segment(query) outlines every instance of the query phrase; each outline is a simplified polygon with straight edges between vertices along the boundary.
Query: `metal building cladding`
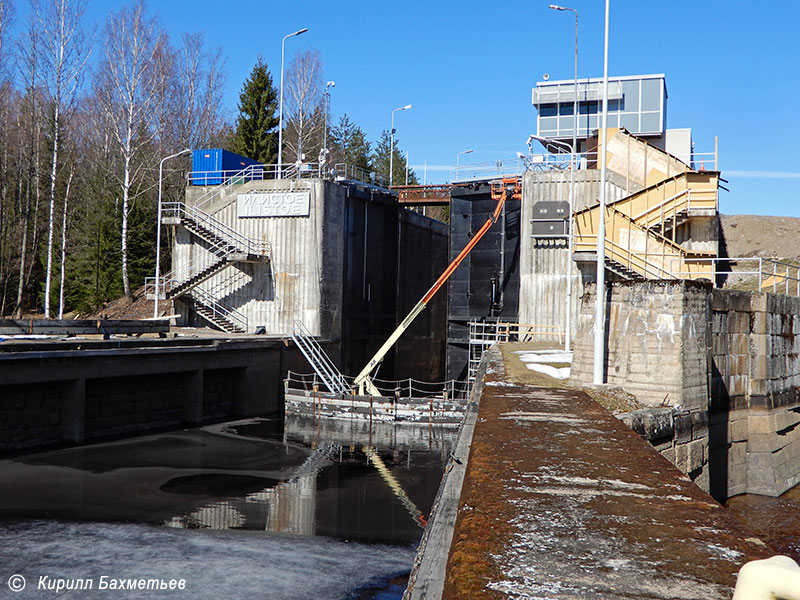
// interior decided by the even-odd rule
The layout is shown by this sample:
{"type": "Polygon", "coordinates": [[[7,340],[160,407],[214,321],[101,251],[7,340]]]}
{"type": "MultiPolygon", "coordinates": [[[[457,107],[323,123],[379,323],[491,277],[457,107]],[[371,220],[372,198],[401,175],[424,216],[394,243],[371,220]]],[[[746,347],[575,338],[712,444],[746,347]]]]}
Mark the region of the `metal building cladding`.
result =
{"type": "Polygon", "coordinates": [[[196,149],[192,151],[192,171],[190,175],[189,184],[199,186],[218,185],[232,175],[239,172],[247,166],[259,164],[257,161],[221,148],[214,148],[210,149],[196,149]]]}

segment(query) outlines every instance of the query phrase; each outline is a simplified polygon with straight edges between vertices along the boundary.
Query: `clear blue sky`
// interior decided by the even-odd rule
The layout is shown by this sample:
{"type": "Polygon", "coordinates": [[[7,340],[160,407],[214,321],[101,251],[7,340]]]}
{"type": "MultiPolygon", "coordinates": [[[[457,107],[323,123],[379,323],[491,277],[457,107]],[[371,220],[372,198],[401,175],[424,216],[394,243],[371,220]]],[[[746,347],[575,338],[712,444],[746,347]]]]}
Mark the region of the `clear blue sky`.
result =
{"type": "MultiPolygon", "coordinates": [[[[475,153],[461,157],[462,164],[509,158],[524,150],[526,137],[535,131],[536,112],[531,105],[531,87],[547,72],[553,80],[573,78],[574,14],[547,9],[550,0],[530,0],[491,3],[484,1],[370,1],[222,2],[218,0],[166,0],[148,4],[175,40],[184,31],[204,33],[208,45],[221,46],[227,62],[226,109],[233,117],[240,89],[260,53],[266,59],[276,85],[279,81],[281,37],[306,26],[309,32],[287,40],[287,64],[294,53],[314,48],[322,54],[326,79],[336,81],[330,104],[334,121],[345,112],[374,140],[390,125],[392,109],[411,103],[412,110],[396,113],[397,140],[421,180],[425,161],[429,182],[447,181],[458,152],[473,148],[475,153]]],[[[800,51],[797,46],[800,1],[772,3],[768,9],[750,0],[611,0],[609,75],[666,74],[668,94],[668,128],[692,127],[696,152],[713,152],[715,135],[719,137],[720,167],[731,191],[720,191],[720,210],[727,214],[763,214],[800,216],[800,167],[796,151],[800,121],[795,99],[800,95],[800,51]]],[[[579,11],[579,77],[602,77],[604,1],[598,0],[558,1],[579,11]]],[[[91,0],[87,22],[101,26],[105,16],[125,3],[118,0],[91,0]]],[[[18,22],[27,10],[27,0],[15,0],[18,22]]]]}

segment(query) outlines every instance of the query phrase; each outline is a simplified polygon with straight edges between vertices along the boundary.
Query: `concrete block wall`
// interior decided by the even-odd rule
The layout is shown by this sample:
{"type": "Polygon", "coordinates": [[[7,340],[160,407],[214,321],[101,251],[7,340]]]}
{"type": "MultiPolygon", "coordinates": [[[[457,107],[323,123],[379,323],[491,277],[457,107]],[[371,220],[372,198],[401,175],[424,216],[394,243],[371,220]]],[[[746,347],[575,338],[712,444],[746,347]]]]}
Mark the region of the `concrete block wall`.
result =
{"type": "MultiPolygon", "coordinates": [[[[652,406],[664,405],[695,409],[703,408],[707,403],[708,371],[708,355],[706,333],[708,284],[689,282],[649,281],[641,283],[619,282],[607,289],[608,298],[606,321],[607,351],[605,365],[605,378],[607,383],[623,386],[642,403],[652,406]]],[[[592,283],[587,288],[577,326],[573,365],[570,380],[579,384],[592,382],[594,337],[594,301],[595,287],[592,283]]]]}
{"type": "MultiPolygon", "coordinates": [[[[634,394],[640,402],[653,407],[627,415],[622,418],[698,484],[720,500],[745,492],[776,496],[800,483],[800,400],[797,393],[800,380],[800,299],[772,294],[711,289],[707,284],[688,282],[649,282],[641,283],[614,283],[608,290],[606,380],[634,394]]],[[[590,383],[592,375],[594,289],[584,299],[576,345],[571,382],[590,383]]]]}

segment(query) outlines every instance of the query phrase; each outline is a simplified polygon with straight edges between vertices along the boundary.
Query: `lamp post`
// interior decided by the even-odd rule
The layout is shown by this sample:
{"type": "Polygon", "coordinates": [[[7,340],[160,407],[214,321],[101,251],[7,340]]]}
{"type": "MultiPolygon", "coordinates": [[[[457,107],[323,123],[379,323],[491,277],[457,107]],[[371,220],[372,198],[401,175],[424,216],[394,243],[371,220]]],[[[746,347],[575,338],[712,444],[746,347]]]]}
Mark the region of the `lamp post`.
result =
{"type": "Polygon", "coordinates": [[[604,55],[603,99],[601,125],[601,170],[599,218],[597,241],[597,274],[595,316],[594,347],[593,384],[604,384],[605,347],[605,322],[604,317],[605,297],[605,223],[607,164],[607,125],[608,103],[608,62],[610,1],[605,0],[604,55]]]}
{"type": "Polygon", "coordinates": [[[157,219],[156,259],[155,278],[155,294],[153,318],[158,318],[158,314],[160,287],[160,256],[161,234],[161,218],[163,165],[165,161],[191,152],[190,148],[184,150],[166,157],[161,160],[159,166],[158,206],[157,219]]]}
{"type": "MultiPolygon", "coordinates": [[[[575,159],[575,152],[577,148],[578,110],[578,13],[576,9],[554,5],[549,5],[549,8],[560,11],[572,11],[575,15],[575,41],[574,64],[574,92],[573,115],[573,140],[572,144],[573,150],[573,164],[575,159]]],[[[574,170],[575,165],[571,166],[574,170]]]]}
{"type": "Polygon", "coordinates": [[[335,87],[335,81],[329,81],[326,83],[325,94],[325,104],[324,127],[324,137],[323,148],[327,156],[327,133],[329,113],[330,99],[330,95],[329,88],[335,87]]]}
{"type": "MultiPolygon", "coordinates": [[[[569,352],[571,343],[572,285],[572,270],[571,266],[572,258],[572,224],[574,208],[575,194],[574,167],[570,171],[570,184],[568,226],[567,229],[568,241],[567,278],[565,326],[565,337],[564,350],[569,352]]],[[[535,135],[530,135],[528,142],[529,147],[532,139],[536,139],[546,147],[549,144],[560,145],[570,150],[574,164],[575,150],[569,143],[555,140],[551,140],[535,135]]]]}
{"type": "Polygon", "coordinates": [[[412,108],[411,103],[402,107],[397,108],[392,111],[391,127],[390,136],[391,134],[390,151],[390,159],[389,186],[391,189],[393,182],[393,151],[394,135],[395,131],[394,126],[394,116],[395,112],[400,111],[404,111],[412,108]]]}
{"type": "Polygon", "coordinates": [[[283,84],[284,66],[285,42],[288,37],[296,36],[308,31],[308,27],[302,29],[284,36],[282,40],[281,61],[280,93],[279,110],[279,130],[278,153],[277,178],[282,180],[282,149],[283,127],[282,123],[283,115],[283,84]]]}
{"type": "Polygon", "coordinates": [[[475,149],[468,149],[470,150],[462,151],[457,153],[456,170],[456,179],[458,179],[460,160],[460,156],[464,154],[468,154],[472,153],[475,149]]]}

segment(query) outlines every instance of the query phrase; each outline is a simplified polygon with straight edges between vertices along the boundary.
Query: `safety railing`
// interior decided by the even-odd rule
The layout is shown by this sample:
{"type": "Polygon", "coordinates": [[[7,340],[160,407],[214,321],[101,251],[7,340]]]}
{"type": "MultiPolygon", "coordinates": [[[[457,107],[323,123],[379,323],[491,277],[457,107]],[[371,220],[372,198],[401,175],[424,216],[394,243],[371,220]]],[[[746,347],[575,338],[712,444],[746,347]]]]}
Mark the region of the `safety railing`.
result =
{"type": "Polygon", "coordinates": [[[373,171],[345,163],[336,163],[329,173],[336,180],[347,180],[368,183],[386,188],[388,187],[388,180],[383,176],[378,174],[373,171]]]}
{"type": "Polygon", "coordinates": [[[556,338],[560,344],[563,340],[564,331],[557,326],[552,325],[524,324],[512,322],[490,321],[469,321],[469,344],[477,344],[490,345],[495,343],[520,342],[528,342],[543,338],[556,338]]]}
{"type": "MultiPolygon", "coordinates": [[[[266,241],[257,241],[249,238],[205,212],[193,206],[189,206],[181,202],[164,202],[162,206],[162,218],[187,218],[211,233],[222,241],[235,247],[235,251],[260,256],[269,256],[271,251],[271,244],[266,241]]],[[[213,243],[217,241],[206,240],[213,243]]]]}
{"type": "MultiPolygon", "coordinates": [[[[638,225],[626,214],[616,209],[615,205],[606,207],[606,227],[605,246],[606,258],[612,260],[632,273],[636,273],[648,279],[675,279],[679,277],[676,272],[685,272],[688,279],[709,278],[711,274],[708,269],[697,263],[687,250],[676,243],[653,231],[638,225]]],[[[599,206],[576,213],[574,230],[575,234],[573,248],[575,252],[595,252],[597,247],[597,238],[599,206]]]]}
{"type": "MultiPolygon", "coordinates": [[[[165,299],[167,294],[194,278],[205,270],[214,268],[231,253],[229,244],[220,240],[209,242],[207,249],[211,256],[204,255],[195,257],[191,261],[179,263],[179,266],[159,278],[159,293],[160,299],[165,299]]],[[[145,282],[145,293],[150,297],[155,295],[155,277],[146,277],[145,282]]]]}
{"type": "Polygon", "coordinates": [[[489,347],[496,343],[521,342],[530,342],[548,339],[557,340],[559,345],[563,343],[564,331],[557,326],[553,325],[525,324],[499,321],[469,321],[469,345],[467,383],[471,386],[476,379],[479,365],[483,354],[489,347]]]}
{"type": "Polygon", "coordinates": [[[295,344],[327,388],[333,393],[340,394],[345,393],[351,388],[344,376],[339,370],[318,342],[301,321],[295,319],[291,336],[295,344]]]}
{"type": "Polygon", "coordinates": [[[194,205],[201,208],[228,190],[234,185],[255,181],[280,179],[317,178],[358,181],[386,187],[387,180],[373,171],[345,163],[337,163],[331,166],[325,163],[313,162],[302,162],[284,165],[280,170],[276,164],[254,164],[238,170],[190,171],[187,175],[187,184],[198,186],[213,186],[208,191],[197,198],[194,205]]]}
{"type": "MultiPolygon", "coordinates": [[[[248,329],[248,319],[245,314],[235,309],[226,307],[220,304],[214,296],[202,288],[198,286],[192,289],[189,293],[198,303],[204,306],[209,313],[210,320],[216,324],[221,325],[215,319],[229,324],[234,328],[246,332],[248,329]]],[[[204,313],[200,312],[201,316],[204,313]]]]}
{"type": "Polygon", "coordinates": [[[716,211],[718,204],[718,175],[711,173],[696,173],[688,172],[674,176],[611,204],[617,210],[627,215],[640,226],[647,228],[660,226],[663,232],[665,221],[675,221],[678,215],[694,210],[704,209],[710,211],[716,211]]]}
{"type": "MultiPolygon", "coordinates": [[[[450,380],[439,382],[429,382],[408,378],[409,379],[393,380],[371,379],[384,398],[444,398],[456,400],[466,400],[469,395],[469,386],[466,381],[450,380]]],[[[295,389],[309,392],[313,390],[323,382],[317,373],[304,374],[289,371],[286,380],[287,389],[295,389]]],[[[344,377],[352,390],[354,378],[346,375],[344,377]]]]}
{"type": "MultiPolygon", "coordinates": [[[[800,265],[788,262],[779,258],[755,257],[728,257],[726,258],[696,258],[691,261],[700,265],[706,265],[706,269],[709,274],[708,278],[720,286],[735,288],[749,289],[796,296],[800,296],[800,265]]],[[[676,275],[681,276],[685,274],[681,271],[676,271],[676,275]]]]}

